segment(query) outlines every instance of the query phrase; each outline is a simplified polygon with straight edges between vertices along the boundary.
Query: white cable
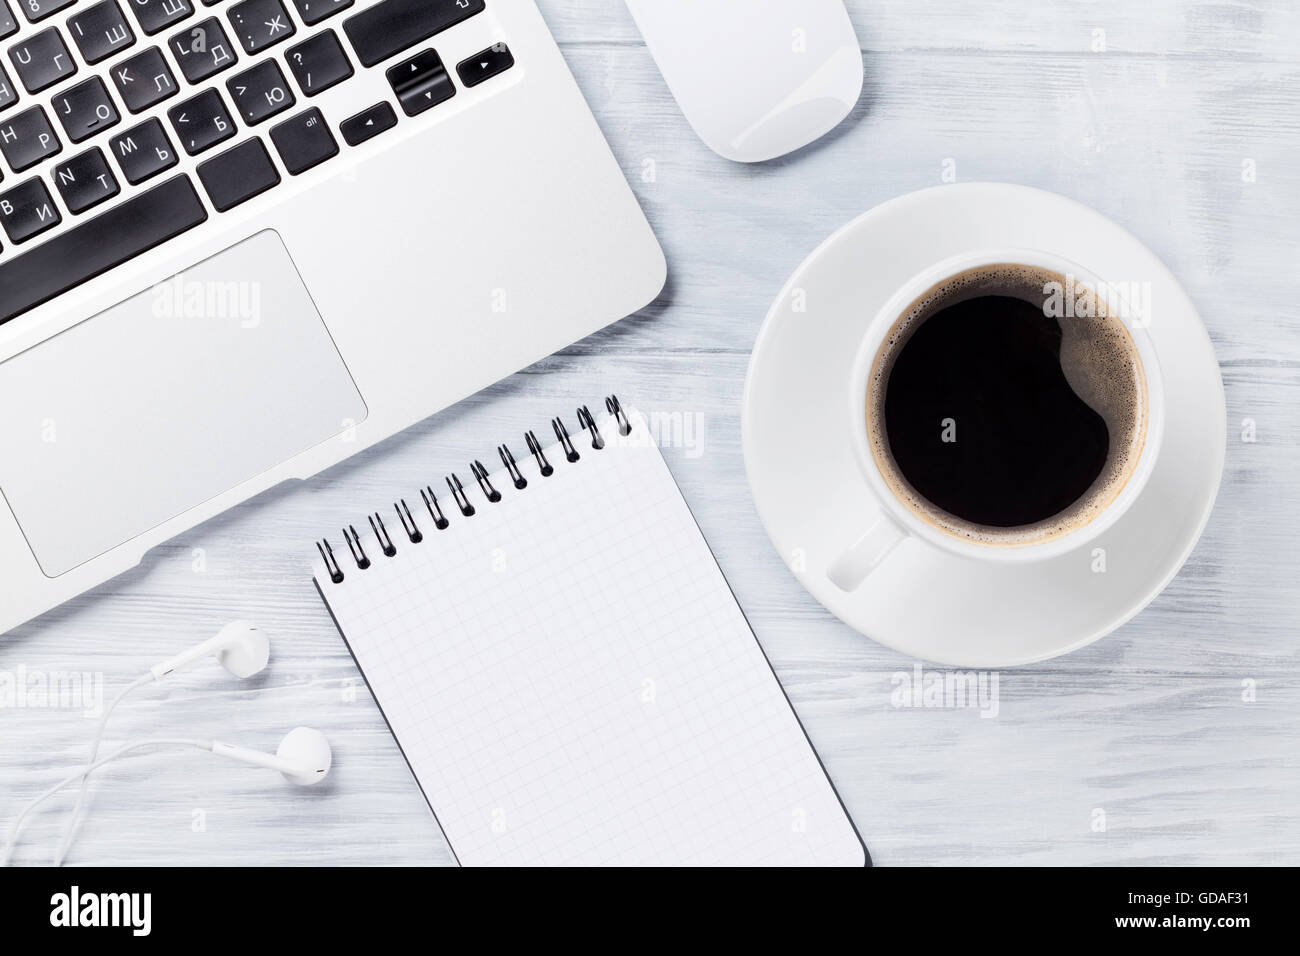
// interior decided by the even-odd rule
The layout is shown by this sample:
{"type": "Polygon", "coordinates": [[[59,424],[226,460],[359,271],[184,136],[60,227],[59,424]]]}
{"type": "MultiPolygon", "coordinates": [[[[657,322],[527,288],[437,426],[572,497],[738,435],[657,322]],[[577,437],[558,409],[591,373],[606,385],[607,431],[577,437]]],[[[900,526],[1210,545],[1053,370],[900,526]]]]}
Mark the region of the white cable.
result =
{"type": "Polygon", "coordinates": [[[96,761],[87,767],[76,771],[45,791],[22,811],[11,826],[7,840],[0,854],[0,867],[7,866],[23,822],[27,816],[41,804],[81,777],[88,776],[96,770],[134,750],[156,746],[190,746],[203,750],[211,750],[213,741],[209,740],[178,738],[157,738],[137,742],[123,746],[109,756],[96,761]]]}
{"type": "Polygon", "coordinates": [[[53,863],[55,867],[61,866],[71,844],[88,788],[88,780],[90,769],[94,764],[110,716],[117,704],[131,692],[155,680],[152,673],[146,673],[122,690],[110,703],[103,714],[92,742],[91,749],[82,778],[76,801],[59,843],[53,863]]]}

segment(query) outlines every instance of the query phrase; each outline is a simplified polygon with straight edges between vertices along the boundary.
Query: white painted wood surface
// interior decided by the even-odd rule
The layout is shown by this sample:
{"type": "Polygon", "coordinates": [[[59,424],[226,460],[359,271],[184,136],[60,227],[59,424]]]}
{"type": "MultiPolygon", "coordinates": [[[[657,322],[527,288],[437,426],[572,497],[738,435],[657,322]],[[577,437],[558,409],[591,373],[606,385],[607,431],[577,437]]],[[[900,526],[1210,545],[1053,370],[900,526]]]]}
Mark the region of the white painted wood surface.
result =
{"type": "MultiPolygon", "coordinates": [[[[679,116],[620,2],[545,0],[543,10],[664,245],[670,264],[670,284],[655,305],[307,483],[275,490],[159,549],[138,569],[12,633],[0,645],[0,672],[77,670],[103,675],[106,696],[154,662],[241,616],[274,633],[273,664],[261,678],[240,684],[213,664],[132,698],[111,724],[111,742],[158,735],[211,735],[270,750],[297,723],[321,728],[335,744],[336,768],[322,789],[296,790],[267,773],[190,752],[140,757],[102,774],[70,863],[450,863],[450,854],[304,571],[314,538],[492,450],[493,443],[614,390],[646,410],[700,415],[705,427],[701,456],[670,448],[665,455],[877,863],[1300,863],[1300,316],[1293,277],[1300,240],[1300,10],[1288,0],[1105,0],[1096,3],[849,0],[866,56],[867,89],[852,117],[825,140],[792,157],[753,168],[734,166],[705,150],[679,116]],[[1204,315],[1223,365],[1230,419],[1227,470],[1215,515],[1189,564],[1153,606],[1112,637],[1060,660],[1000,673],[1000,710],[995,720],[957,709],[893,708],[891,677],[914,664],[840,625],[796,585],[765,537],[745,486],[737,412],[750,346],[769,302],[795,265],[832,230],[878,201],[938,182],[947,159],[960,180],[1003,179],[1056,190],[1093,205],[1141,235],[1181,277],[1204,315]],[[1256,422],[1257,442],[1238,440],[1245,418],[1256,422]]],[[[5,825],[29,798],[72,769],[85,752],[93,722],[74,709],[0,710],[0,817],[5,825]]],[[[63,815],[46,811],[27,830],[17,860],[48,861],[63,815]]]]}

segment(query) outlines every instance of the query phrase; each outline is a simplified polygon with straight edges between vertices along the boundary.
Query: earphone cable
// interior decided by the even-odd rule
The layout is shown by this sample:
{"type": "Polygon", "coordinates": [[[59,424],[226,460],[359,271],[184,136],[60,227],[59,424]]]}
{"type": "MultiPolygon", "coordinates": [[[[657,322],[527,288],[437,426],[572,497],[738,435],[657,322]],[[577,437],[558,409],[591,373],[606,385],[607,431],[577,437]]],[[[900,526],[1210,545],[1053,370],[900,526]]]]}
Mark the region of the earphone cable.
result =
{"type": "Polygon", "coordinates": [[[135,750],[151,747],[164,746],[181,746],[192,747],[202,750],[211,750],[213,742],[209,740],[184,738],[154,738],[125,745],[109,756],[96,761],[87,767],[76,771],[47,790],[29,804],[19,815],[11,826],[9,834],[0,856],[0,867],[7,866],[24,820],[34,810],[44,802],[81,777],[88,776],[99,768],[120,758],[135,750]]]}
{"type": "Polygon", "coordinates": [[[110,716],[117,704],[133,691],[153,681],[153,674],[146,673],[122,690],[110,703],[101,717],[92,744],[75,803],[58,845],[53,863],[55,867],[61,866],[72,841],[78,819],[83,806],[88,787],[89,772],[96,759],[110,716]]]}

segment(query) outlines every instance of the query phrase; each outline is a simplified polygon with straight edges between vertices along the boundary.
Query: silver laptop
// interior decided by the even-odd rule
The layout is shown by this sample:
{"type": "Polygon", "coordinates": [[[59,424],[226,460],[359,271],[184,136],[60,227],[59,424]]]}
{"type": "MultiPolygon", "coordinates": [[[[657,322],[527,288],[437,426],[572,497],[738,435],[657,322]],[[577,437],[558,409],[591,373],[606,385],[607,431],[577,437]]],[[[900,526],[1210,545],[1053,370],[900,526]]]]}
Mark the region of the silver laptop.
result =
{"type": "Polygon", "coordinates": [[[5,631],[136,564],[151,547],[285,479],[307,477],[652,301],[666,279],[663,255],[532,0],[0,0],[0,632],[5,631]]]}

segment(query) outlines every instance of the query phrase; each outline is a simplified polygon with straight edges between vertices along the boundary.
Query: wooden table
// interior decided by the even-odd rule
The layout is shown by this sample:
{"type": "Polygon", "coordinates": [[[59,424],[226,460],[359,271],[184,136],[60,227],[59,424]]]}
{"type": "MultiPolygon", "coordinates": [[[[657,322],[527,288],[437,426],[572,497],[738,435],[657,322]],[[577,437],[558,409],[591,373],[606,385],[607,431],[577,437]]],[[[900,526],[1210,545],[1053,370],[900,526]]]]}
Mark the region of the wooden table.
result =
{"type": "MultiPolygon", "coordinates": [[[[238,683],[213,663],[138,695],[115,716],[110,741],[161,735],[212,736],[268,749],[299,723],[323,729],[335,746],[336,768],[321,789],[296,790],[266,772],[187,752],[139,757],[101,775],[71,863],[450,863],[450,856],[419,791],[304,572],[314,538],[492,450],[492,442],[614,391],[650,412],[679,413],[703,425],[701,446],[664,452],[756,631],[878,863],[1300,863],[1300,312],[1295,275],[1300,229],[1300,8],[1283,0],[1065,3],[850,0],[866,63],[866,91],[850,119],[822,142],[791,157],[751,168],[728,163],[701,146],[676,109],[621,3],[610,0],[544,0],[543,9],[670,259],[670,283],[654,305],[306,483],[277,489],[155,551],[140,568],[13,632],[0,646],[0,671],[83,671],[102,676],[106,697],[148,666],[243,616],[273,633],[273,664],[260,678],[238,683]],[[832,230],[883,199],[952,179],[1013,181],[1055,190],[1090,204],[1136,231],[1179,275],[1204,315],[1222,363],[1230,414],[1226,478],[1208,531],[1181,574],[1151,607],[1114,635],[1066,658],[1000,673],[1000,712],[892,707],[893,678],[915,663],[840,625],[796,584],[763,533],[745,484],[737,414],[750,347],[770,301],[793,268],[832,230]],[[1255,441],[1240,440],[1245,419],[1254,422],[1255,441]]],[[[0,814],[4,820],[84,757],[93,721],[67,708],[0,711],[0,814]]],[[[62,815],[46,811],[28,829],[17,860],[49,860],[62,815]]]]}

